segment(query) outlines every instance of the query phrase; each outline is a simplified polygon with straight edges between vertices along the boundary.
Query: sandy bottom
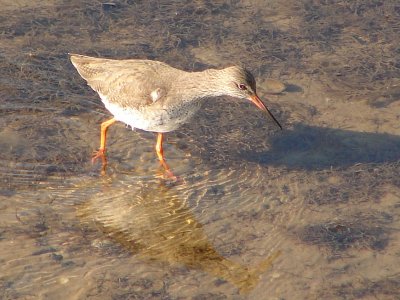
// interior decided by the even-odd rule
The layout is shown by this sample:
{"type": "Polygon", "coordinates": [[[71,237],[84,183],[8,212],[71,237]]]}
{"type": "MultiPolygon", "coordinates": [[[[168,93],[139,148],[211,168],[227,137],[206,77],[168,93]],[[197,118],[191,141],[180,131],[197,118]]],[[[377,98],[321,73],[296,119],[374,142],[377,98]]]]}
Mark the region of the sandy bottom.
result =
{"type": "Polygon", "coordinates": [[[0,299],[398,299],[400,287],[400,62],[399,42],[400,7],[396,1],[267,1],[216,1],[152,1],[119,1],[104,3],[89,1],[47,1],[36,4],[26,1],[1,1],[0,65],[3,72],[0,81],[0,299]],[[251,103],[232,99],[210,99],[190,124],[168,135],[164,149],[170,168],[184,181],[176,184],[165,178],[154,151],[155,134],[127,129],[123,124],[112,125],[109,132],[108,167],[105,176],[100,176],[100,165],[90,163],[91,152],[98,147],[99,124],[110,117],[95,93],[88,88],[68,60],[68,52],[115,58],[145,58],[161,60],[186,71],[244,63],[256,75],[258,93],[285,128],[281,131],[251,103]],[[287,87],[280,93],[282,81],[287,87]]]}

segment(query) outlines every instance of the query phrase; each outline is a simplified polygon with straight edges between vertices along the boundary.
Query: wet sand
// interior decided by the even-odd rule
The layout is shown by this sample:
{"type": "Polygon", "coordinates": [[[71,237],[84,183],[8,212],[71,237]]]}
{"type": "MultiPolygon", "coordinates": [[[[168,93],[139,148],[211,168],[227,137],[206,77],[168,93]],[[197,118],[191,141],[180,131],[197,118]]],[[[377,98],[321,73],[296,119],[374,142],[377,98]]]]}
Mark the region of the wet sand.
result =
{"type": "Polygon", "coordinates": [[[400,66],[399,41],[400,7],[396,1],[331,2],[317,1],[262,1],[119,1],[113,2],[49,1],[38,3],[2,0],[0,14],[0,61],[2,72],[0,85],[0,299],[398,299],[400,284],[399,268],[400,162],[400,66]],[[100,123],[110,117],[98,97],[82,80],[68,60],[68,52],[112,58],[144,58],[160,60],[182,69],[193,71],[242,63],[256,75],[258,93],[285,128],[281,131],[249,102],[225,98],[209,99],[194,120],[182,129],[167,135],[165,154],[172,170],[186,181],[184,185],[165,180],[154,151],[155,135],[118,124],[110,127],[107,174],[100,177],[100,165],[91,165],[90,154],[98,147],[100,123]],[[279,83],[285,83],[286,89],[279,93],[279,83]]]}

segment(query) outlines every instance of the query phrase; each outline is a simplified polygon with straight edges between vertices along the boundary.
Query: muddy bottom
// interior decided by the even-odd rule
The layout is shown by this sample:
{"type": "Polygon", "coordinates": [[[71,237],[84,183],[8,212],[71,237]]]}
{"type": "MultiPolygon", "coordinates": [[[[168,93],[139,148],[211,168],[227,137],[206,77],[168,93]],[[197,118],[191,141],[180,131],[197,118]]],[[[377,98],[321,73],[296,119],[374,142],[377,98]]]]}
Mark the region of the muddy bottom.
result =
{"type": "Polygon", "coordinates": [[[396,1],[331,2],[323,1],[241,1],[188,1],[118,1],[106,3],[87,1],[44,1],[40,3],[2,0],[1,7],[0,66],[3,71],[0,80],[0,299],[398,299],[400,284],[400,250],[400,65],[399,42],[400,7],[396,1]],[[225,67],[234,63],[245,65],[256,76],[258,93],[284,127],[282,131],[253,105],[243,100],[223,98],[209,99],[191,122],[180,129],[166,135],[164,154],[179,182],[168,179],[155,154],[156,134],[130,129],[120,122],[110,127],[108,138],[108,165],[105,175],[100,174],[101,166],[90,162],[91,152],[98,147],[100,124],[111,117],[96,94],[89,88],[69,62],[67,52],[114,58],[143,58],[159,60],[188,71],[225,67]]]}

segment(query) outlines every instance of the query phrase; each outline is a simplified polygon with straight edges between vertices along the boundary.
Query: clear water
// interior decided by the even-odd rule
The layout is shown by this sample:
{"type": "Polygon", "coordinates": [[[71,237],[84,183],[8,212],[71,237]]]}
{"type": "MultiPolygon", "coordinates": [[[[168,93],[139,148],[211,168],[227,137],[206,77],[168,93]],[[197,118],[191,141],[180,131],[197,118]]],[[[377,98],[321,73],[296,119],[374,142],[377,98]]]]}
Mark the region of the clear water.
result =
{"type": "MultiPolygon", "coordinates": [[[[386,73],[372,65],[378,58],[362,52],[378,47],[361,19],[363,14],[391,25],[395,16],[395,2],[388,1],[377,9],[370,2],[343,20],[333,17],[340,8],[322,3],[312,7],[309,2],[251,1],[203,2],[123,1],[112,3],[50,1],[32,4],[24,1],[2,1],[0,51],[3,74],[0,81],[0,294],[2,299],[351,299],[397,299],[399,286],[399,205],[400,193],[399,170],[400,148],[398,68],[386,68],[386,73]],[[190,71],[244,62],[257,76],[259,94],[285,127],[281,132],[251,103],[230,99],[210,99],[192,122],[180,130],[167,135],[164,151],[170,168],[185,181],[179,184],[167,180],[154,152],[155,134],[131,130],[118,123],[110,128],[108,140],[109,165],[105,176],[100,176],[100,165],[90,163],[91,152],[98,147],[100,123],[109,117],[95,93],[83,82],[68,61],[67,52],[123,58],[132,57],[158,59],[190,71]],[[287,82],[287,90],[279,95],[269,95],[268,77],[287,82]],[[353,56],[356,45],[364,58],[365,70],[353,56]],[[342,24],[347,31],[323,31],[342,24]],[[313,15],[324,22],[314,23],[313,15]]],[[[387,63],[399,54],[392,51],[396,41],[390,30],[376,30],[371,22],[369,30],[385,40],[387,63]]]]}

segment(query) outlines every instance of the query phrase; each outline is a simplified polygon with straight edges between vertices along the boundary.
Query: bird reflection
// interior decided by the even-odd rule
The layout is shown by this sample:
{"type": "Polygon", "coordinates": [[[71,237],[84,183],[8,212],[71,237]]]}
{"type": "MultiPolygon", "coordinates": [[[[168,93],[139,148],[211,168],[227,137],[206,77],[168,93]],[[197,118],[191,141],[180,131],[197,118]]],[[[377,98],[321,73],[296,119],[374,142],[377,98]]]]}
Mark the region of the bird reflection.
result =
{"type": "Polygon", "coordinates": [[[203,229],[202,225],[197,220],[184,201],[180,199],[176,189],[164,185],[154,189],[154,185],[131,187],[129,191],[117,195],[115,188],[105,189],[78,207],[78,214],[85,220],[95,220],[97,227],[110,237],[132,253],[139,255],[145,260],[167,262],[171,264],[183,264],[189,268],[201,270],[232,283],[243,293],[249,292],[259,282],[259,276],[267,270],[275,259],[279,256],[280,252],[276,252],[254,267],[248,267],[225,258],[215,250],[203,229]]]}

